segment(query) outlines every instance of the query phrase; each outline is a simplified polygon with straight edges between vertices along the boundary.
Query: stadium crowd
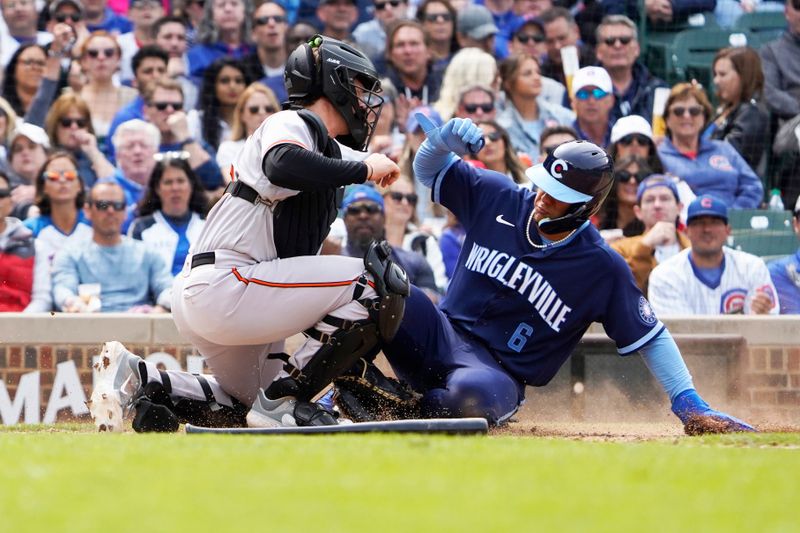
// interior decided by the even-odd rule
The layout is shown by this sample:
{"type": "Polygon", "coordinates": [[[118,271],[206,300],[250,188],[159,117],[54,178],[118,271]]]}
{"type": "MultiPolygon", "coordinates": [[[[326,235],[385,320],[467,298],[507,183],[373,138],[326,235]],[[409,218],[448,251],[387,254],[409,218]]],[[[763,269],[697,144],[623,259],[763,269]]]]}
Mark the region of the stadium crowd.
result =
{"type": "MultiPolygon", "coordinates": [[[[212,205],[222,194],[243,143],[287,98],[282,73],[289,51],[318,32],[345,41],[369,55],[383,79],[384,108],[368,150],[388,154],[402,168],[402,179],[384,191],[360,184],[349,189],[322,253],[360,256],[371,239],[386,238],[415,282],[436,302],[445,294],[465,233],[456,218],[431,200],[415,179],[411,164],[424,136],[415,115],[421,112],[439,126],[451,117],[470,118],[484,129],[486,146],[479,154],[465,156],[472,164],[499,172],[523,187],[532,187],[524,172],[565,140],[585,139],[607,148],[614,158],[617,184],[594,221],[609,244],[625,258],[659,313],[800,313],[800,251],[770,261],[726,248],[734,210],[791,211],[794,233],[800,233],[800,0],[644,0],[334,0],[9,0],[0,0],[0,59],[3,68],[0,107],[0,312],[169,312],[171,279],[179,273],[212,205]],[[787,29],[773,41],[750,46],[745,41],[719,50],[710,65],[712,86],[688,79],[670,86],[645,67],[640,28],[684,23],[700,14],[722,27],[733,27],[739,15],[782,10],[787,29]],[[745,291],[717,306],[721,278],[734,275],[745,291]],[[696,288],[698,305],[670,306],[668,301],[696,288]],[[731,273],[740,262],[748,267],[731,273]]],[[[345,147],[344,158],[366,157],[345,147]]]]}

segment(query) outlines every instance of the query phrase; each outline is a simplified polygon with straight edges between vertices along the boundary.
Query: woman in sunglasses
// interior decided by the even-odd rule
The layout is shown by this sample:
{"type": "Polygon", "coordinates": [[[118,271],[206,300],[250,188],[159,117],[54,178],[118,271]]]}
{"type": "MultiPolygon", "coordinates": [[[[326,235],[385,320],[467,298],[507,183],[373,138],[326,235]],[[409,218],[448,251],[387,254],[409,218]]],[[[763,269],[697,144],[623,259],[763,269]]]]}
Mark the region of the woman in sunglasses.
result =
{"type": "Polygon", "coordinates": [[[475,155],[475,159],[481,162],[489,169],[505,175],[519,185],[530,189],[532,185],[530,180],[525,175],[526,168],[511,145],[510,138],[506,130],[493,121],[482,121],[477,123],[484,132],[485,147],[475,155]]]}
{"type": "Polygon", "coordinates": [[[425,0],[417,7],[416,18],[422,25],[429,40],[428,47],[435,70],[445,70],[454,54],[460,49],[457,41],[455,27],[457,12],[448,0],[425,0]]]}
{"type": "Polygon", "coordinates": [[[644,159],[632,155],[616,160],[614,169],[615,173],[616,184],[605,201],[602,209],[597,215],[598,219],[596,224],[605,240],[610,243],[620,238],[641,234],[644,228],[643,223],[634,215],[634,207],[637,202],[638,184],[653,173],[644,159]]]}
{"type": "Polygon", "coordinates": [[[262,123],[266,118],[280,110],[280,106],[277,98],[271,89],[259,82],[255,82],[248,86],[240,96],[234,109],[231,130],[231,138],[221,143],[216,155],[216,160],[225,177],[229,175],[228,171],[236,156],[244,145],[246,140],[262,123]]]}
{"type": "Polygon", "coordinates": [[[51,291],[51,269],[55,255],[66,247],[90,241],[93,234],[91,224],[84,215],[85,185],[78,171],[77,162],[68,151],[58,150],[47,157],[36,180],[36,189],[35,204],[39,209],[40,215],[25,221],[25,225],[32,231],[36,240],[36,259],[32,300],[25,312],[50,312],[53,306],[51,291]]]}
{"type": "Polygon", "coordinates": [[[679,176],[688,183],[695,195],[711,194],[723,202],[730,208],[749,209],[758,208],[763,198],[763,187],[760,179],[732,145],[724,141],[702,139],[701,134],[711,118],[712,108],[703,90],[697,84],[681,83],[673,87],[665,107],[667,136],[659,146],[658,151],[666,172],[679,176]]]}
{"type": "Polygon", "coordinates": [[[45,130],[50,140],[51,146],[65,150],[71,153],[77,162],[78,171],[88,189],[100,178],[108,178],[114,175],[115,169],[99,149],[92,124],[90,109],[85,100],[75,93],[68,92],[56,99],[47,115],[45,122],[45,130]]]}
{"type": "Polygon", "coordinates": [[[47,61],[47,54],[43,46],[31,43],[20,46],[11,58],[4,72],[2,96],[8,101],[17,116],[22,117],[31,109],[31,105],[42,82],[47,61]]]}
{"type": "Polygon", "coordinates": [[[249,82],[244,66],[240,61],[229,58],[222,58],[217,60],[206,69],[204,73],[197,109],[189,111],[187,117],[191,137],[198,139],[210,146],[214,151],[218,150],[221,142],[228,140],[231,136],[236,106],[249,82]]]}
{"type": "Polygon", "coordinates": [[[159,254],[170,269],[173,276],[180,272],[191,245],[198,237],[203,227],[206,214],[209,208],[208,198],[198,178],[186,160],[179,157],[162,157],[153,170],[146,190],[138,207],[139,217],[134,220],[127,233],[134,239],[140,240],[159,254]]]}
{"type": "Polygon", "coordinates": [[[712,139],[726,140],[739,152],[753,169],[758,168],[763,156],[767,140],[769,119],[766,111],[759,102],[764,86],[764,77],[760,57],[754,49],[747,47],[724,48],[718,52],[712,65],[714,85],[720,104],[716,115],[706,130],[712,139]]]}
{"type": "Polygon", "coordinates": [[[101,149],[105,152],[105,145],[111,122],[118,111],[137,97],[138,93],[135,89],[117,85],[112,78],[119,69],[120,65],[121,50],[114,36],[104,31],[94,31],[84,42],[80,49],[80,64],[86,79],[86,83],[80,91],[80,96],[87,102],[91,102],[92,108],[91,118],[93,129],[101,149]]]}
{"type": "Polygon", "coordinates": [[[612,128],[610,135],[609,154],[614,161],[630,156],[635,156],[646,160],[648,166],[654,173],[662,174],[664,170],[653,137],[652,127],[645,118],[638,115],[628,115],[617,120],[612,128]]]}
{"type": "Polygon", "coordinates": [[[498,74],[497,63],[493,56],[477,48],[464,48],[454,55],[445,71],[439,94],[439,99],[432,105],[445,121],[453,117],[459,103],[462,92],[465,87],[479,85],[489,87],[496,92],[498,88],[497,84],[498,74]]]}

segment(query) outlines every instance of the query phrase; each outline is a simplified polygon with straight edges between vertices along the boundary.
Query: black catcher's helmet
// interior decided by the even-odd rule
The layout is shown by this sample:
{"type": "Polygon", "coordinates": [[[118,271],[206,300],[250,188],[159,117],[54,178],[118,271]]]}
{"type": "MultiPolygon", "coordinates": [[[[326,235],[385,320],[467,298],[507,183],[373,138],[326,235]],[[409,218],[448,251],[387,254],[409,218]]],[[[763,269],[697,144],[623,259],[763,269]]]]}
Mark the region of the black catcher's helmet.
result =
{"type": "Polygon", "coordinates": [[[299,108],[322,96],[327,97],[348,124],[349,134],[340,136],[336,139],[353,149],[365,151],[373,132],[379,116],[383,100],[379,95],[381,88],[379,77],[371,61],[361,52],[344,42],[328,37],[316,35],[308,41],[298,46],[287,59],[284,77],[289,103],[292,108],[299,108]],[[356,80],[360,81],[361,87],[357,89],[356,80]],[[318,49],[318,59],[314,53],[314,49],[318,49]]]}
{"type": "Polygon", "coordinates": [[[564,216],[554,219],[543,219],[537,224],[544,233],[559,233],[577,228],[598,211],[614,185],[613,170],[613,163],[609,155],[600,147],[587,141],[572,141],[560,145],[549,154],[544,162],[528,169],[526,173],[535,186],[559,201],[572,204],[564,216]]]}

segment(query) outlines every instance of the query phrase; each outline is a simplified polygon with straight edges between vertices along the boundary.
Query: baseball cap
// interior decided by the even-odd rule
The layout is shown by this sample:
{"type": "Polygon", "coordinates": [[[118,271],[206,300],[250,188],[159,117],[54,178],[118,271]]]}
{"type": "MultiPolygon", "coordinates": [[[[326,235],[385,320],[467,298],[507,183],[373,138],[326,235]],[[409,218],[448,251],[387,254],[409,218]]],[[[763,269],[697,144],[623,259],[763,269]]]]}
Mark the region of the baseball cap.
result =
{"type": "Polygon", "coordinates": [[[710,195],[705,194],[698,197],[689,205],[688,209],[687,224],[691,223],[693,219],[703,216],[709,216],[722,219],[727,223],[728,219],[727,213],[728,209],[726,204],[720,200],[710,195]]]}
{"type": "Polygon", "coordinates": [[[383,211],[384,203],[382,195],[372,186],[364,184],[352,186],[345,196],[342,205],[342,209],[345,210],[352,204],[358,202],[373,202],[378,204],[383,211]]]}
{"type": "Polygon", "coordinates": [[[491,12],[484,5],[469,5],[459,13],[457,20],[457,32],[465,35],[470,38],[477,40],[482,40],[499,32],[498,28],[495,24],[491,12]]]}
{"type": "Polygon", "coordinates": [[[510,35],[514,36],[527,25],[533,25],[537,26],[542,34],[545,34],[544,24],[539,18],[528,15],[525,16],[517,17],[512,22],[510,26],[510,35]]]}
{"type": "Polygon", "coordinates": [[[27,122],[18,122],[9,139],[8,146],[11,147],[17,138],[24,137],[36,144],[43,146],[46,150],[50,148],[50,142],[45,130],[38,126],[27,122]]]}
{"type": "Polygon", "coordinates": [[[429,106],[420,106],[410,111],[409,115],[406,122],[406,133],[414,133],[420,125],[416,117],[416,113],[421,113],[432,121],[437,128],[442,126],[444,123],[440,115],[436,110],[429,106]]]}
{"type": "Polygon", "coordinates": [[[652,141],[653,137],[652,127],[643,116],[635,115],[631,115],[619,118],[612,128],[610,136],[610,143],[613,144],[625,137],[634,134],[640,134],[645,136],[652,141]]]}
{"type": "Polygon", "coordinates": [[[595,86],[608,93],[613,93],[613,87],[611,79],[607,71],[603,67],[590,66],[579,69],[572,80],[572,92],[574,96],[580,89],[589,86],[595,86]]]}
{"type": "Polygon", "coordinates": [[[80,0],[56,0],[50,4],[49,8],[49,12],[51,17],[55,15],[59,8],[64,5],[73,5],[82,16],[84,13],[84,8],[80,0]]]}
{"type": "Polygon", "coordinates": [[[679,194],[676,182],[672,177],[660,174],[652,174],[643,180],[639,185],[637,191],[637,204],[639,204],[644,193],[648,190],[657,187],[667,187],[673,194],[677,202],[680,202],[679,194]]]}

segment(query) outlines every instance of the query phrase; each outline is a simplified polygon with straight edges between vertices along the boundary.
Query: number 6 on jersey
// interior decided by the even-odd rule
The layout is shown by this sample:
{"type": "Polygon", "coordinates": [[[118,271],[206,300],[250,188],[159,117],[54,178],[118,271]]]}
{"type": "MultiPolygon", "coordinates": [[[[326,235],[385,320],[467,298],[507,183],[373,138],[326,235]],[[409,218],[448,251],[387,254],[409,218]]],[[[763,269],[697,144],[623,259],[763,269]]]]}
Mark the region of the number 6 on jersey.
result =
{"type": "Polygon", "coordinates": [[[506,345],[511,349],[519,353],[523,348],[529,339],[533,332],[533,327],[523,322],[518,325],[518,326],[506,345]]]}

